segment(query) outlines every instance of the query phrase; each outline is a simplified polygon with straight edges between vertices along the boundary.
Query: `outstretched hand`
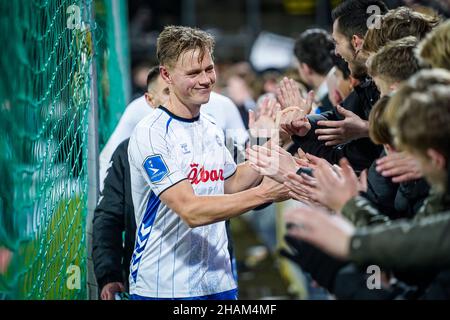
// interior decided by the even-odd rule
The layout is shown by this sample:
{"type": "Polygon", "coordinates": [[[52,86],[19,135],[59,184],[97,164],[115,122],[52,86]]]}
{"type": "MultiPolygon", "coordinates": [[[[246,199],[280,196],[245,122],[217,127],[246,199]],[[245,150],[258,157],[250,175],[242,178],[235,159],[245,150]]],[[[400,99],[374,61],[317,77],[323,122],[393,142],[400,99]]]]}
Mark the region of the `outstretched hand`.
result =
{"type": "Polygon", "coordinates": [[[348,258],[350,247],[350,241],[355,231],[354,226],[347,220],[341,216],[328,214],[325,210],[319,208],[303,206],[301,207],[289,210],[284,215],[284,219],[288,226],[288,234],[296,238],[304,240],[316,246],[331,255],[337,258],[344,259],[348,258]]]}
{"type": "Polygon", "coordinates": [[[421,170],[420,165],[417,159],[412,156],[407,154],[404,152],[391,152],[386,156],[376,161],[376,169],[382,176],[387,177],[391,177],[394,183],[400,183],[418,179],[423,177],[423,174],[421,170]]]}
{"type": "Polygon", "coordinates": [[[288,173],[295,173],[298,167],[297,161],[292,155],[282,148],[274,144],[267,144],[268,147],[262,146],[254,146],[248,149],[248,159],[252,168],[256,170],[259,174],[270,177],[280,183],[284,183],[288,173]]]}
{"type": "MultiPolygon", "coordinates": [[[[362,186],[355,173],[347,160],[345,158],[340,160],[340,166],[330,166],[328,162],[321,161],[314,171],[314,175],[317,181],[317,187],[315,190],[314,199],[329,208],[337,212],[339,212],[345,204],[347,202],[358,194],[364,186],[362,186]]],[[[363,173],[361,181],[365,181],[366,173],[363,173]]]]}
{"type": "Polygon", "coordinates": [[[318,121],[317,125],[325,128],[315,130],[316,135],[318,136],[318,140],[325,141],[325,146],[333,146],[345,143],[358,138],[368,137],[368,122],[364,120],[352,112],[338,105],[336,108],[338,113],[344,116],[344,120],[334,121],[328,121],[324,120],[318,121]]]}
{"type": "Polygon", "coordinates": [[[276,118],[282,107],[277,102],[275,98],[267,97],[263,99],[257,113],[251,110],[249,112],[249,127],[251,136],[255,137],[270,138],[273,134],[273,130],[278,130],[276,122],[276,118]]]}
{"type": "Polygon", "coordinates": [[[268,199],[273,202],[279,202],[284,201],[290,199],[289,192],[289,190],[283,185],[268,177],[264,177],[261,183],[258,187],[262,192],[263,193],[265,198],[268,199]]]}
{"type": "Polygon", "coordinates": [[[279,102],[283,110],[292,107],[297,107],[303,110],[304,114],[310,114],[314,100],[314,92],[311,90],[305,98],[302,97],[299,86],[295,80],[284,77],[279,83],[276,92],[277,99],[279,102]]]}

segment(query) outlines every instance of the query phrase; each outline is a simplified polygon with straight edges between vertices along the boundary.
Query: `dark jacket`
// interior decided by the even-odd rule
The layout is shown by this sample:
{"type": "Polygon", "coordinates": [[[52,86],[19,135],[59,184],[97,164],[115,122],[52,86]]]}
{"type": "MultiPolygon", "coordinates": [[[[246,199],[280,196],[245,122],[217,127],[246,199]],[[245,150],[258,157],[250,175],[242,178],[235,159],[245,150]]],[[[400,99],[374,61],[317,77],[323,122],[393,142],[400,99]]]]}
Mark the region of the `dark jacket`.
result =
{"type": "Polygon", "coordinates": [[[316,114],[318,114],[326,112],[333,111],[334,107],[330,100],[328,96],[328,94],[326,94],[326,95],[322,97],[320,101],[320,105],[317,109],[316,114]]]}
{"type": "Polygon", "coordinates": [[[402,218],[413,218],[423,205],[424,201],[428,196],[430,191],[430,187],[424,178],[406,182],[400,184],[395,200],[395,209],[398,215],[390,217],[393,219],[402,218]]]}
{"type": "Polygon", "coordinates": [[[104,181],[104,188],[97,206],[94,212],[93,227],[93,250],[92,255],[94,266],[94,270],[100,290],[102,289],[105,284],[112,282],[121,282],[128,288],[128,281],[129,267],[134,247],[136,228],[135,218],[131,192],[130,172],[127,152],[129,139],[127,139],[120,144],[112,155],[111,162],[111,167],[107,170],[107,175],[104,181]]]}
{"type": "MultiPolygon", "coordinates": [[[[399,184],[393,183],[391,178],[382,176],[379,172],[376,171],[376,162],[374,161],[368,170],[367,175],[367,190],[365,193],[361,193],[361,195],[367,198],[370,202],[374,204],[379,211],[388,217],[396,215],[395,200],[399,188],[399,184]]],[[[386,155],[383,150],[381,157],[386,155]]]]}
{"type": "MultiPolygon", "coordinates": [[[[449,179],[446,192],[438,193],[432,189],[428,197],[419,211],[412,220],[387,221],[379,226],[358,229],[351,240],[350,249],[350,259],[360,264],[374,263],[389,269],[406,270],[417,270],[450,268],[450,181],[449,179]]],[[[356,196],[343,207],[342,214],[347,217],[365,216],[369,220],[373,217],[379,215],[366,199],[356,196]]]]}
{"type": "MultiPolygon", "coordinates": [[[[348,218],[355,224],[359,226],[364,226],[367,222],[374,223],[403,218],[412,218],[419,210],[429,193],[429,186],[424,179],[420,179],[403,183],[393,183],[391,177],[385,177],[376,171],[376,162],[373,163],[368,171],[367,185],[368,187],[366,192],[359,194],[369,200],[383,217],[369,221],[359,220],[365,216],[349,216],[348,218]]],[[[387,154],[383,151],[380,157],[383,157],[387,154]]]]}
{"type": "MultiPolygon", "coordinates": [[[[341,158],[346,157],[349,161],[355,171],[359,172],[370,167],[372,163],[381,153],[383,147],[375,145],[369,138],[364,138],[353,140],[344,144],[332,147],[325,146],[324,142],[318,140],[314,130],[318,128],[317,122],[321,120],[342,120],[342,116],[336,112],[336,108],[332,111],[326,112],[319,115],[309,115],[308,118],[311,125],[311,129],[305,137],[293,136],[294,146],[289,149],[294,150],[301,148],[306,152],[325,159],[333,164],[338,163],[341,158]]],[[[347,97],[341,105],[346,109],[351,111],[357,115],[363,120],[367,120],[372,107],[379,100],[379,92],[372,80],[368,78],[355,87],[351,94],[347,97]]]]}

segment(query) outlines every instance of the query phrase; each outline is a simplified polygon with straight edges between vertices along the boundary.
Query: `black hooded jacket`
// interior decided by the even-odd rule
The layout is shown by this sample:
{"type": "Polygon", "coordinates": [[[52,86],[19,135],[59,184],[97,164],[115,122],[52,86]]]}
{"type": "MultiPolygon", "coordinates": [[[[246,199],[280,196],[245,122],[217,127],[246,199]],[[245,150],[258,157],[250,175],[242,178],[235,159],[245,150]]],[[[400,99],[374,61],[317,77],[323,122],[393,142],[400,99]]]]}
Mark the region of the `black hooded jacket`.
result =
{"type": "Polygon", "coordinates": [[[134,247],[136,228],[135,218],[131,192],[130,172],[127,152],[129,139],[127,139],[120,144],[112,155],[111,162],[111,166],[108,170],[107,175],[104,181],[104,188],[97,206],[94,212],[93,227],[93,250],[92,255],[94,266],[94,271],[100,291],[106,283],[115,282],[121,282],[128,288],[128,281],[129,267],[134,247]]]}

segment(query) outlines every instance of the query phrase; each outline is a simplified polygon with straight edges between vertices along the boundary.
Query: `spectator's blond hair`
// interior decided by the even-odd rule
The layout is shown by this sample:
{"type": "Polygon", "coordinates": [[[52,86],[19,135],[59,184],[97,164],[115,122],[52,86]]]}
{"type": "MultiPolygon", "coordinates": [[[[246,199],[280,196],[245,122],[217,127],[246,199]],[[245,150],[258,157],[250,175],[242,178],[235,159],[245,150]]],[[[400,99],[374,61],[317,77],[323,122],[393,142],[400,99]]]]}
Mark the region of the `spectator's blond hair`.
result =
{"type": "Polygon", "coordinates": [[[382,48],[373,56],[368,61],[368,73],[373,77],[378,76],[389,83],[401,82],[409,78],[420,69],[420,63],[416,56],[415,51],[418,44],[417,38],[410,36],[398,40],[392,41],[382,48]]]}
{"type": "Polygon", "coordinates": [[[369,115],[369,136],[372,141],[376,144],[383,145],[387,144],[389,145],[393,145],[393,141],[392,136],[390,132],[389,127],[384,117],[384,113],[387,106],[389,102],[390,96],[382,96],[378,101],[373,107],[369,115]]]}
{"type": "Polygon", "coordinates": [[[428,149],[432,148],[440,152],[450,160],[450,72],[442,69],[434,69],[430,70],[423,70],[402,85],[396,93],[389,101],[385,114],[386,120],[390,127],[392,136],[394,137],[395,145],[400,149],[415,151],[425,156],[428,149]]]}
{"type": "Polygon", "coordinates": [[[212,55],[213,53],[215,42],[211,34],[208,33],[199,29],[182,26],[166,26],[157,39],[157,57],[160,64],[166,66],[173,67],[181,55],[185,52],[192,50],[200,50],[199,59],[200,63],[207,51],[212,55]]]}
{"type": "Polygon", "coordinates": [[[369,29],[366,34],[364,39],[363,50],[367,52],[376,52],[390,41],[397,40],[409,36],[413,36],[421,40],[435,27],[440,23],[440,18],[437,16],[431,16],[416,12],[409,8],[405,7],[401,7],[389,11],[384,15],[379,17],[380,21],[380,27],[369,29]]]}
{"type": "Polygon", "coordinates": [[[421,60],[435,68],[442,68],[450,70],[450,20],[446,21],[446,22],[439,26],[429,34],[427,36],[419,45],[418,51],[421,60]]]}

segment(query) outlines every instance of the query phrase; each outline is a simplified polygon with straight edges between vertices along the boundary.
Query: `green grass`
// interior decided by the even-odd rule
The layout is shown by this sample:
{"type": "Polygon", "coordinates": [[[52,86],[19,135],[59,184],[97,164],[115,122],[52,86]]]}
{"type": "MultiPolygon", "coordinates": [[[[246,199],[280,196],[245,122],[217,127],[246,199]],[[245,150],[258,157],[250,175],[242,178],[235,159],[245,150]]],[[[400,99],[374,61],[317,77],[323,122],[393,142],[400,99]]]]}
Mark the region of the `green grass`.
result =
{"type": "Polygon", "coordinates": [[[50,210],[50,218],[47,224],[43,226],[35,239],[22,242],[18,250],[14,255],[12,264],[0,285],[0,291],[9,290],[7,298],[18,299],[87,299],[86,284],[86,259],[85,230],[85,207],[86,197],[75,196],[59,203],[54,210],[50,210]],[[71,274],[67,272],[70,265],[78,266],[80,270],[80,289],[70,289],[67,285],[67,281],[71,274]]]}

